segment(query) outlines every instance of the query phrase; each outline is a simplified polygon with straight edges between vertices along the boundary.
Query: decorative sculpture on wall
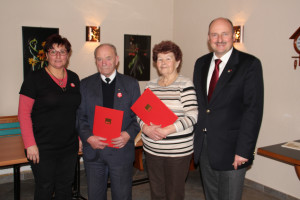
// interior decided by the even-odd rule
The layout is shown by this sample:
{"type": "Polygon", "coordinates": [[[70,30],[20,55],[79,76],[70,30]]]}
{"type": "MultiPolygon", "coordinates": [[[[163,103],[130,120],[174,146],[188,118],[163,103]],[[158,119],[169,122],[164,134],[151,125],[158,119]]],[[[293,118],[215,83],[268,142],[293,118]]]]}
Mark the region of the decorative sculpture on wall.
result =
{"type": "Polygon", "coordinates": [[[294,67],[295,71],[297,67],[297,62],[299,67],[300,66],[300,26],[297,30],[289,39],[293,39],[294,40],[293,45],[295,50],[299,55],[297,56],[293,56],[291,57],[295,59],[294,62],[294,67]],[[298,58],[298,63],[297,61],[298,58]]]}

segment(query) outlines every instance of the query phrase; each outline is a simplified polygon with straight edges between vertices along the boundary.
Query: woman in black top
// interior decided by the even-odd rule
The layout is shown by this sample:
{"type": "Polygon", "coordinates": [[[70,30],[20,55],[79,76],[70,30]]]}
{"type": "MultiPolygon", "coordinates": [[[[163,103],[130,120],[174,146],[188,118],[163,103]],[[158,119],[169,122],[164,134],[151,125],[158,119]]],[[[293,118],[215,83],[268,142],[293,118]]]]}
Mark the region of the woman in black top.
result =
{"type": "Polygon", "coordinates": [[[51,199],[54,193],[56,200],[60,199],[64,200],[72,198],[72,184],[74,176],[77,156],[79,143],[78,140],[78,135],[75,128],[76,120],[76,111],[80,103],[79,78],[77,74],[71,71],[66,69],[69,59],[71,51],[71,45],[67,39],[63,38],[59,35],[52,35],[46,41],[44,48],[48,62],[48,66],[37,71],[30,73],[25,79],[20,90],[19,111],[19,118],[23,140],[27,157],[31,165],[35,180],[35,200],[44,199],[51,199]]]}

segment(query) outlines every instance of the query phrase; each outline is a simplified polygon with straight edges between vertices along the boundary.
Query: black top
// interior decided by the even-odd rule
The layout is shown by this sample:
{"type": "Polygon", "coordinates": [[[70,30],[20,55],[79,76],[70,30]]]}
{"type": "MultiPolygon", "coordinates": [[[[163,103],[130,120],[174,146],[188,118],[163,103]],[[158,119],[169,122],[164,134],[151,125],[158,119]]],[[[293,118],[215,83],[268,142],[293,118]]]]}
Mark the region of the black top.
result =
{"type": "Polygon", "coordinates": [[[110,84],[106,83],[101,79],[102,83],[103,100],[103,106],[109,108],[113,108],[114,104],[114,96],[115,88],[116,78],[114,78],[114,79],[110,84]]]}
{"type": "Polygon", "coordinates": [[[67,70],[68,79],[65,92],[59,85],[57,85],[43,68],[43,69],[33,72],[26,77],[21,87],[20,94],[27,96],[35,100],[31,115],[33,126],[34,137],[38,146],[40,155],[54,156],[78,151],[78,135],[75,128],[76,120],[76,112],[81,100],[79,88],[80,84],[78,75],[71,71],[67,70]]]}

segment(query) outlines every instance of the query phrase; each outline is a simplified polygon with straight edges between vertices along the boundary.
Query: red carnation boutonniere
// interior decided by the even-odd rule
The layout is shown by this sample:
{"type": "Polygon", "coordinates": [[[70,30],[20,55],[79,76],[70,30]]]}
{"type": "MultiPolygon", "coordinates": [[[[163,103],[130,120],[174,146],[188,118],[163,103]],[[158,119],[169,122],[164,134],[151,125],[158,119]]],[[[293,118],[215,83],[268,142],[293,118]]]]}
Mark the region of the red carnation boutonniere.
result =
{"type": "Polygon", "coordinates": [[[117,95],[118,98],[121,98],[122,97],[122,93],[120,92],[118,92],[117,95]]]}
{"type": "Polygon", "coordinates": [[[71,87],[75,87],[75,84],[73,83],[70,84],[71,87]]]}

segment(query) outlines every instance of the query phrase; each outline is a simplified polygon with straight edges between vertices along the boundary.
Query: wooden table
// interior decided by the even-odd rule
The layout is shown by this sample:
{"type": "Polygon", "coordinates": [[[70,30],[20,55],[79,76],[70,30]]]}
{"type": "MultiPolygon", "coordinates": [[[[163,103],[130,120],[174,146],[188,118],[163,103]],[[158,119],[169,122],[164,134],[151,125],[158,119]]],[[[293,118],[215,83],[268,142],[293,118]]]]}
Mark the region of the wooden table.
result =
{"type": "Polygon", "coordinates": [[[1,137],[0,140],[0,167],[11,166],[13,166],[14,178],[14,198],[15,200],[19,200],[20,198],[20,168],[21,164],[23,164],[28,163],[27,159],[25,156],[23,141],[21,136],[9,136],[7,137],[1,137]]]}
{"type": "MultiPolygon", "coordinates": [[[[268,157],[288,164],[294,165],[297,176],[300,181],[300,150],[296,150],[288,148],[282,147],[281,145],[285,143],[279,143],[281,144],[277,144],[259,148],[258,149],[257,153],[260,155],[268,157]]],[[[300,140],[297,140],[297,142],[300,142],[300,140]]]]}
{"type": "MultiPolygon", "coordinates": [[[[25,155],[23,141],[21,136],[8,136],[6,137],[1,137],[0,140],[0,167],[6,167],[13,166],[14,178],[14,199],[16,200],[20,200],[20,168],[22,164],[28,164],[28,161],[25,155]]],[[[75,178],[74,177],[73,195],[73,199],[87,199],[80,195],[80,157],[82,156],[82,152],[78,152],[78,157],[75,178]]]]}
{"type": "MultiPolygon", "coordinates": [[[[25,155],[23,141],[21,135],[15,136],[0,137],[0,167],[13,167],[14,187],[14,200],[20,200],[20,169],[21,165],[28,164],[28,161],[25,155]]],[[[73,199],[86,199],[80,193],[80,157],[82,156],[82,152],[78,152],[78,157],[73,189],[73,199]]],[[[142,171],[144,170],[142,160],[142,139],[136,143],[136,156],[135,167],[142,171]]],[[[141,178],[143,179],[134,180],[132,185],[137,185],[149,182],[148,178],[141,178]]]]}

